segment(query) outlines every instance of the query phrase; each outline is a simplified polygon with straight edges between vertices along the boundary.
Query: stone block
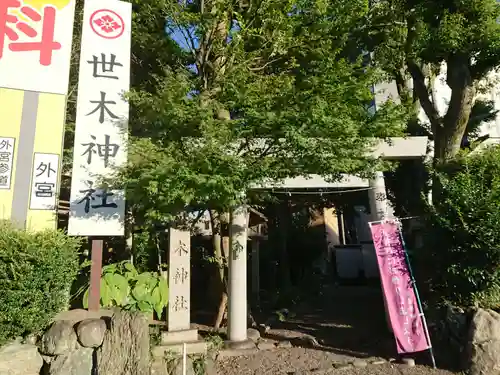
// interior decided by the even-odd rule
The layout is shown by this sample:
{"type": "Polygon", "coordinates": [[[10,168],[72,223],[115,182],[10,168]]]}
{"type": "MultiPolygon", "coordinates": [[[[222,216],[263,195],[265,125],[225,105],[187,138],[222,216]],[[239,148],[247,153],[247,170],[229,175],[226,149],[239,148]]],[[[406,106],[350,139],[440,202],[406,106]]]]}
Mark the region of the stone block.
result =
{"type": "Polygon", "coordinates": [[[404,366],[409,367],[415,367],[415,360],[412,358],[403,358],[402,361],[401,361],[404,366]]]}
{"type": "Polygon", "coordinates": [[[38,348],[34,345],[16,343],[6,345],[0,349],[0,375],[16,375],[39,374],[43,365],[43,360],[38,351],[38,348]]]}
{"type": "Polygon", "coordinates": [[[234,349],[241,350],[248,349],[252,349],[256,348],[256,346],[255,342],[250,339],[245,339],[247,340],[239,341],[229,341],[229,340],[225,342],[225,347],[229,349],[234,349]]]}
{"type": "Polygon", "coordinates": [[[368,366],[368,363],[366,361],[358,359],[358,360],[353,361],[352,364],[355,368],[364,368],[368,366]]]}
{"type": "MultiPolygon", "coordinates": [[[[171,344],[169,345],[162,345],[153,347],[152,352],[152,356],[156,358],[163,357],[170,355],[183,355],[183,344],[171,344]]],[[[204,341],[196,341],[194,342],[190,342],[186,343],[186,353],[189,355],[196,354],[200,354],[204,355],[207,354],[207,343],[204,341]]]]}
{"type": "Polygon", "coordinates": [[[56,321],[42,337],[40,350],[42,354],[51,355],[60,355],[78,348],[77,337],[71,321],[56,321]]]}
{"type": "Polygon", "coordinates": [[[261,336],[259,331],[256,329],[250,328],[248,329],[247,330],[247,337],[255,343],[257,343],[259,340],[261,336]]]}
{"type": "Polygon", "coordinates": [[[500,314],[490,310],[479,309],[474,316],[470,327],[469,336],[469,341],[467,347],[467,352],[468,356],[467,360],[469,373],[472,375],[498,375],[500,372],[500,314]]]}
{"type": "Polygon", "coordinates": [[[79,323],[76,330],[79,342],[82,346],[90,348],[95,348],[101,346],[107,328],[105,322],[101,319],[88,319],[79,323]]]}
{"type": "Polygon", "coordinates": [[[50,366],[49,375],[88,375],[92,374],[93,364],[93,349],[82,347],[78,349],[56,357],[52,362],[50,366]]]}
{"type": "Polygon", "coordinates": [[[191,330],[186,330],[172,331],[162,332],[161,337],[161,341],[162,345],[177,344],[175,343],[193,342],[198,341],[199,337],[198,336],[198,331],[195,329],[189,329],[191,330]]]}

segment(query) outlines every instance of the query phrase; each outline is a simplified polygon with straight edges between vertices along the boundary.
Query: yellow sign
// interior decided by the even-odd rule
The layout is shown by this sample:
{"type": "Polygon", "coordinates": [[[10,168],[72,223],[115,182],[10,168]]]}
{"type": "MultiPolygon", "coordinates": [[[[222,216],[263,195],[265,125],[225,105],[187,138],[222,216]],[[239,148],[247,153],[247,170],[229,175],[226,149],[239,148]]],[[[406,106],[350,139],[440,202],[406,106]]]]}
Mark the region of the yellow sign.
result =
{"type": "Polygon", "coordinates": [[[27,92],[19,90],[5,89],[0,89],[0,139],[14,139],[12,169],[3,175],[10,175],[9,186],[0,189],[0,219],[9,220],[25,225],[27,229],[32,230],[55,229],[57,223],[56,210],[61,168],[66,102],[66,95],[27,92]],[[50,162],[44,162],[43,155],[51,155],[50,162]],[[35,158],[36,154],[42,157],[35,158]],[[35,160],[38,165],[34,165],[35,160]]]}

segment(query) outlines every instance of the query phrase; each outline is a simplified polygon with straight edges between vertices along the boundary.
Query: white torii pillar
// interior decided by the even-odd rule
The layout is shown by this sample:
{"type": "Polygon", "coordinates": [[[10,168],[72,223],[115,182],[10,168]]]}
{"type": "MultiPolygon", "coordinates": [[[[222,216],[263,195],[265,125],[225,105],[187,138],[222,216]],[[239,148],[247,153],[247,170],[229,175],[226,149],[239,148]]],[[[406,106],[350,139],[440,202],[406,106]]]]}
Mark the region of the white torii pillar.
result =
{"type": "Polygon", "coordinates": [[[254,346],[253,342],[247,338],[247,318],[248,314],[247,307],[247,250],[248,228],[248,214],[246,205],[237,206],[231,213],[230,224],[230,249],[228,266],[229,270],[228,305],[228,346],[235,348],[249,348],[254,346]]]}
{"type": "Polygon", "coordinates": [[[394,211],[387,197],[384,175],[381,171],[375,173],[374,178],[370,180],[369,184],[370,190],[368,191],[369,195],[369,201],[372,221],[380,221],[386,219],[390,219],[394,218],[394,211]]]}

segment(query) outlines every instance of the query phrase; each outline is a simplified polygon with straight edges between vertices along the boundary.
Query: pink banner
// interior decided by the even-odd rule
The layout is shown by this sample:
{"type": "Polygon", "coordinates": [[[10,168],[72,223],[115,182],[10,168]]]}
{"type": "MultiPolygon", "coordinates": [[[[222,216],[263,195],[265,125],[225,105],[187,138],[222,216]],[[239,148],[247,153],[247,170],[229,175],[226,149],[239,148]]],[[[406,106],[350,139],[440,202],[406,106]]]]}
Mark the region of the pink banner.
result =
{"type": "Polygon", "coordinates": [[[400,235],[399,223],[392,221],[385,221],[380,223],[371,223],[370,227],[378,262],[383,291],[385,296],[389,317],[395,337],[398,353],[402,354],[423,351],[430,348],[422,322],[422,317],[419,312],[417,301],[406,260],[405,252],[400,235]]]}

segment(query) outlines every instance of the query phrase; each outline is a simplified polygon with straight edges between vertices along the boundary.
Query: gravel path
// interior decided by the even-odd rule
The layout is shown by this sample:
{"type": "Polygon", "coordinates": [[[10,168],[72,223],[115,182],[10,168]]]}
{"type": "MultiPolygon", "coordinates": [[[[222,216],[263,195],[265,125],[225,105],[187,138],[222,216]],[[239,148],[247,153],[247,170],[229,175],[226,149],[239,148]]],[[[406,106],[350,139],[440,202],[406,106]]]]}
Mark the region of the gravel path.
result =
{"type": "MultiPolygon", "coordinates": [[[[289,346],[291,341],[293,346],[261,351],[237,357],[221,357],[217,362],[217,375],[328,375],[332,374],[353,375],[446,375],[454,373],[443,370],[437,370],[424,366],[406,367],[389,361],[396,355],[393,336],[388,333],[380,288],[357,287],[327,287],[319,298],[297,308],[283,321],[274,321],[269,323],[271,329],[262,338],[277,343],[287,341],[289,346]],[[296,339],[300,337],[313,337],[319,346],[302,345],[303,341],[296,339]],[[358,365],[360,360],[368,367],[361,368],[344,365],[356,361],[358,365]]],[[[429,357],[425,354],[416,358],[417,364],[426,364],[429,357]]]]}
{"type": "Polygon", "coordinates": [[[309,375],[418,375],[452,375],[457,373],[439,369],[435,370],[429,367],[423,366],[417,366],[410,368],[400,365],[387,363],[383,365],[370,365],[364,368],[358,368],[351,366],[344,368],[335,368],[334,365],[340,358],[334,354],[311,349],[297,348],[290,349],[279,349],[272,351],[264,351],[252,356],[247,356],[228,358],[218,361],[217,366],[217,375],[309,375]]]}

